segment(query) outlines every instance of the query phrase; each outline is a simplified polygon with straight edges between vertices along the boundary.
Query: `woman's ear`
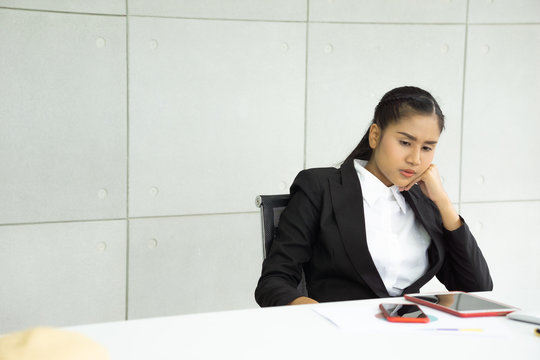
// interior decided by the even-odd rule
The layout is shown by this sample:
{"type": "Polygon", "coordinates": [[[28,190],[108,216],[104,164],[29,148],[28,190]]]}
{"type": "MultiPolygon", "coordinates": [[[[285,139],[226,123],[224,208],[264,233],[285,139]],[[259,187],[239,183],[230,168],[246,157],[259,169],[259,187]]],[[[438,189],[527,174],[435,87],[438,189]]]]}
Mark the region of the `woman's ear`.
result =
{"type": "Polygon", "coordinates": [[[380,132],[380,127],[376,124],[372,124],[369,129],[369,144],[372,149],[376,148],[380,139],[381,131],[380,132]]]}

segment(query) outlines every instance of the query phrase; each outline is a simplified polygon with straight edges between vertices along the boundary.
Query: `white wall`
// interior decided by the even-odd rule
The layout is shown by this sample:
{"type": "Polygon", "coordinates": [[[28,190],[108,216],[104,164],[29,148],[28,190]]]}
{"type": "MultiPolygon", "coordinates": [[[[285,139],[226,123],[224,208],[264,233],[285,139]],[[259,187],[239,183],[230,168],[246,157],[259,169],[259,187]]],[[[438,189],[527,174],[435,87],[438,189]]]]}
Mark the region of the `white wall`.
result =
{"type": "MultiPolygon", "coordinates": [[[[427,88],[438,98],[448,119],[437,158],[448,192],[474,231],[490,265],[499,299],[530,307],[540,295],[539,244],[534,226],[540,217],[539,167],[540,145],[536,140],[540,129],[536,107],[540,92],[540,0],[387,0],[296,0],[74,1],[0,0],[0,201],[0,333],[37,325],[65,325],[257,306],[252,298],[262,259],[259,218],[253,199],[260,193],[285,193],[298,171],[305,167],[334,165],[343,159],[361,138],[379,98],[392,87],[409,84],[427,88]]],[[[425,289],[439,288],[435,281],[425,289]]]]}

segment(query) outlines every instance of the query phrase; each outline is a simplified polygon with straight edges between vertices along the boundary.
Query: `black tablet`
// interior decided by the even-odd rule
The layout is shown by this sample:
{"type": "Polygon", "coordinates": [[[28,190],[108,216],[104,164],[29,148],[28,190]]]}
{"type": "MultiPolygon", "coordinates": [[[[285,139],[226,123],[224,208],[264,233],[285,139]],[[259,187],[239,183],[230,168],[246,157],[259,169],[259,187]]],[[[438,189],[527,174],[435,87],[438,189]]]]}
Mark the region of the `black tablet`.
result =
{"type": "Polygon", "coordinates": [[[495,316],[504,315],[519,309],[514,307],[487,299],[473,294],[462,292],[445,292],[447,293],[423,294],[408,294],[404,295],[405,299],[419,304],[424,305],[462,317],[495,316]]]}

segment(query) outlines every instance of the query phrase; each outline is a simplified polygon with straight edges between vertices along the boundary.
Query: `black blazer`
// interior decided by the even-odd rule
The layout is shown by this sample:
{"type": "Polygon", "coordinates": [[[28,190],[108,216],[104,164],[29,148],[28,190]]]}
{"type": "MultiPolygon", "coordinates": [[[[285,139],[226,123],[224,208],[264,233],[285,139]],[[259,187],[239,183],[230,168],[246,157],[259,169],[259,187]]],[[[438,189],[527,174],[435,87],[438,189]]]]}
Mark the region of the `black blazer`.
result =
{"type": "MultiPolygon", "coordinates": [[[[320,302],[336,301],[382,297],[390,297],[369,253],[366,238],[362,191],[353,161],[346,161],[339,169],[333,168],[308,169],[299,173],[291,187],[291,199],[280,220],[277,236],[267,257],[263,262],[262,273],[255,291],[256,302],[261,306],[285,305],[301,295],[297,288],[303,268],[305,273],[307,289],[310,297],[320,302]]],[[[444,229],[440,214],[434,203],[421,192],[420,187],[416,185],[403,195],[431,238],[431,244],[428,250],[429,268],[423,276],[405,289],[403,293],[414,293],[435,276],[450,290],[473,291],[488,291],[493,287],[487,264],[477,244],[466,223],[454,231],[444,229]]]]}

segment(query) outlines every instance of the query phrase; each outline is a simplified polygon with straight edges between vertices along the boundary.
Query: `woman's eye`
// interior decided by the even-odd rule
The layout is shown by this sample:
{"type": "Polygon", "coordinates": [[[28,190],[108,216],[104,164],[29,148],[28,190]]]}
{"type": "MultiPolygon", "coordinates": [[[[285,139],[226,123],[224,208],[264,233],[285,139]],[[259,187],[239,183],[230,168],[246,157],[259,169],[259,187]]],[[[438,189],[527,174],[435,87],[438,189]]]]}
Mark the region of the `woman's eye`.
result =
{"type": "Polygon", "coordinates": [[[400,140],[400,144],[404,146],[409,146],[410,144],[410,142],[404,140],[400,140]]]}
{"type": "Polygon", "coordinates": [[[424,146],[423,149],[425,151],[432,151],[432,148],[427,146],[424,146]]]}

